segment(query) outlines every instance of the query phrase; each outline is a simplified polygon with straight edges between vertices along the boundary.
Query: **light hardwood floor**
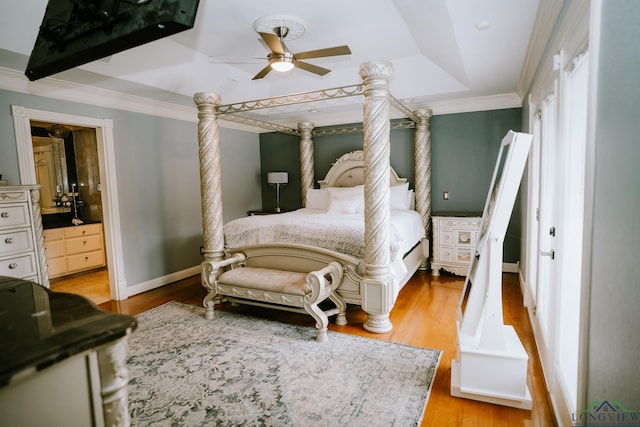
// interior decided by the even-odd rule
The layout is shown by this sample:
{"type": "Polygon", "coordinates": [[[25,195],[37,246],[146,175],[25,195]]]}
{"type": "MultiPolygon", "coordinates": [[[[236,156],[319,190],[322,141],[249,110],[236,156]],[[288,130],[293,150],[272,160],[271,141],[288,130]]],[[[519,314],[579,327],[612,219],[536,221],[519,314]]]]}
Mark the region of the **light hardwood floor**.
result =
{"type": "Polygon", "coordinates": [[[86,273],[57,278],[50,280],[50,289],[57,292],[71,293],[83,296],[97,304],[101,304],[110,300],[110,293],[107,268],[102,270],[93,271],[86,273]]]}
{"type": "MultiPolygon", "coordinates": [[[[451,360],[456,358],[456,312],[465,278],[449,275],[434,278],[427,272],[418,272],[402,290],[390,316],[394,327],[391,332],[384,334],[367,333],[361,326],[366,314],[358,307],[349,305],[347,326],[330,325],[330,330],[415,346],[440,349],[443,353],[423,420],[422,426],[505,427],[522,426],[543,427],[556,425],[551,411],[527,313],[522,304],[522,294],[515,274],[503,274],[503,299],[505,323],[514,326],[530,357],[528,381],[533,400],[533,409],[529,411],[453,397],[450,394],[451,360]]],[[[103,309],[115,312],[135,315],[172,300],[200,306],[206,293],[199,281],[199,275],[158,289],[134,296],[122,301],[112,301],[99,305],[103,309]]],[[[229,304],[220,304],[216,309],[248,312],[285,322],[313,326],[313,321],[309,316],[248,306],[233,306],[229,304]]]]}

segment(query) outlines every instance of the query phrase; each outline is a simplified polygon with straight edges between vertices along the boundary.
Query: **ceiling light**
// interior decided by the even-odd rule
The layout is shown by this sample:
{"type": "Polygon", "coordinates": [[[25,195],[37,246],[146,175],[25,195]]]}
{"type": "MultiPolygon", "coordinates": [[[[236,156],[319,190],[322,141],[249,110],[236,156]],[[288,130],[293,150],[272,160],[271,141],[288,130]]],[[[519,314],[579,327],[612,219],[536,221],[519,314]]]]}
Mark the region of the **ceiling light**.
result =
{"type": "Polygon", "coordinates": [[[271,66],[275,71],[282,72],[286,72],[294,68],[294,64],[291,62],[287,62],[283,60],[281,61],[275,61],[271,62],[271,66]]]}
{"type": "Polygon", "coordinates": [[[269,58],[270,65],[275,71],[282,72],[286,72],[294,68],[293,55],[289,52],[285,52],[285,55],[276,55],[269,58]]]}

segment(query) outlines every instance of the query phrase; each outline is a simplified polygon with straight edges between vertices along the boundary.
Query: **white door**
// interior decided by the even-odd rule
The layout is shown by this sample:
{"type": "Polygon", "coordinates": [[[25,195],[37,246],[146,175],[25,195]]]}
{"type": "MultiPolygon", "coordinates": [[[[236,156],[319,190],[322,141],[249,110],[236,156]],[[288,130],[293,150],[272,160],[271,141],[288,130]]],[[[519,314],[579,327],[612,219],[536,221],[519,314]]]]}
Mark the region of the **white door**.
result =
{"type": "Polygon", "coordinates": [[[545,375],[552,375],[553,365],[554,326],[554,300],[553,296],[556,274],[557,225],[558,175],[558,155],[559,147],[557,133],[558,103],[558,73],[554,71],[548,77],[544,86],[544,96],[539,105],[540,132],[539,139],[539,167],[538,186],[539,190],[537,212],[538,225],[537,230],[536,267],[535,298],[531,310],[533,326],[541,362],[545,375]]]}
{"type": "Polygon", "coordinates": [[[560,210],[557,259],[558,263],[558,281],[560,285],[553,298],[559,302],[556,311],[557,348],[555,381],[557,393],[561,393],[569,411],[573,413],[577,408],[578,368],[580,325],[580,305],[583,237],[585,172],[588,89],[588,54],[577,55],[570,64],[564,76],[562,139],[563,143],[562,162],[562,194],[558,206],[560,210]]]}
{"type": "Polygon", "coordinates": [[[570,425],[569,415],[576,410],[578,382],[578,356],[580,329],[580,297],[583,219],[584,215],[584,197],[588,70],[587,53],[577,57],[562,71],[551,71],[542,85],[537,100],[532,101],[531,131],[534,135],[533,151],[530,157],[530,188],[528,198],[532,210],[528,231],[531,238],[528,260],[532,265],[529,269],[528,307],[540,359],[551,398],[556,408],[564,417],[559,420],[560,425],[570,425]]]}

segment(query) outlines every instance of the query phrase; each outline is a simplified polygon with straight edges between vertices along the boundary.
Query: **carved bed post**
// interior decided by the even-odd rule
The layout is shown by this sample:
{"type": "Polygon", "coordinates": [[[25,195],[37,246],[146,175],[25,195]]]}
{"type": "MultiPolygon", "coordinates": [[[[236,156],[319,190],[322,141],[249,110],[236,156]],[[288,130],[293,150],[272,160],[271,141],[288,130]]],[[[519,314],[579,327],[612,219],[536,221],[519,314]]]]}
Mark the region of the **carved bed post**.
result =
{"type": "Polygon", "coordinates": [[[303,122],[299,124],[299,129],[302,134],[300,145],[301,180],[301,185],[302,207],[306,206],[306,199],[307,189],[314,187],[314,159],[313,142],[311,136],[314,124],[309,122],[303,122]]]}
{"type": "Polygon", "coordinates": [[[389,111],[390,107],[388,86],[392,71],[392,64],[386,61],[372,61],[360,65],[360,74],[364,83],[364,96],[363,117],[364,137],[363,145],[365,172],[364,184],[365,206],[365,272],[362,309],[368,314],[362,326],[370,332],[383,333],[390,331],[393,327],[389,319],[389,313],[393,307],[395,295],[392,279],[389,271],[390,257],[390,134],[389,111]]]}
{"type": "MultiPolygon", "coordinates": [[[[418,119],[416,126],[414,150],[415,154],[415,183],[416,211],[422,216],[425,229],[425,234],[427,239],[431,240],[430,232],[431,228],[431,153],[430,126],[430,120],[432,116],[432,110],[428,109],[420,109],[415,111],[415,114],[418,119]]],[[[426,260],[424,260],[421,268],[426,268],[426,260]]]]}
{"type": "Polygon", "coordinates": [[[201,190],[201,203],[203,227],[204,253],[205,260],[219,261],[224,258],[224,248],[222,192],[219,131],[216,112],[216,107],[221,103],[219,94],[201,92],[194,94],[194,101],[198,109],[198,132],[201,190]]]}

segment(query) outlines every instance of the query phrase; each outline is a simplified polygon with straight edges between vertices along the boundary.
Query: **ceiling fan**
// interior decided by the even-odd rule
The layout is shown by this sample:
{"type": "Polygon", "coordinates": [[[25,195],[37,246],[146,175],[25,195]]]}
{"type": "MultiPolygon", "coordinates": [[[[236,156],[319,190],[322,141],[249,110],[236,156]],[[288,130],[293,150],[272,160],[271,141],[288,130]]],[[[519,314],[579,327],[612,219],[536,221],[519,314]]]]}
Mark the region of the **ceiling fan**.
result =
{"type": "Polygon", "coordinates": [[[284,39],[289,32],[289,28],[285,26],[278,26],[274,28],[274,34],[259,32],[259,34],[271,51],[267,56],[269,64],[254,76],[252,80],[260,79],[266,76],[272,69],[281,72],[285,72],[295,67],[322,76],[326,75],[331,70],[307,62],[301,61],[308,59],[352,54],[349,47],[345,45],[327,48],[295,53],[289,50],[284,43],[284,39]]]}

